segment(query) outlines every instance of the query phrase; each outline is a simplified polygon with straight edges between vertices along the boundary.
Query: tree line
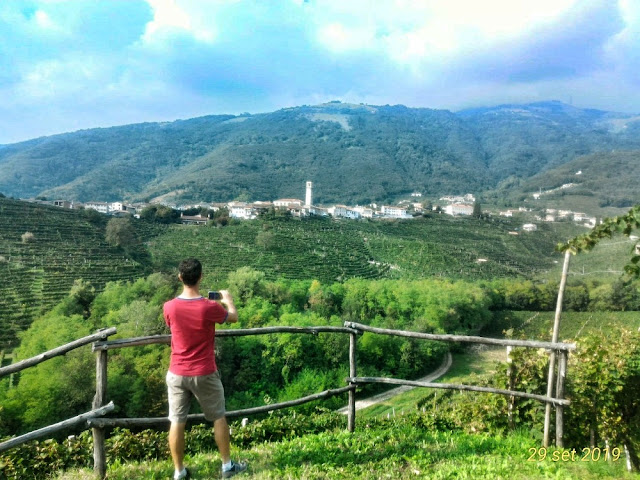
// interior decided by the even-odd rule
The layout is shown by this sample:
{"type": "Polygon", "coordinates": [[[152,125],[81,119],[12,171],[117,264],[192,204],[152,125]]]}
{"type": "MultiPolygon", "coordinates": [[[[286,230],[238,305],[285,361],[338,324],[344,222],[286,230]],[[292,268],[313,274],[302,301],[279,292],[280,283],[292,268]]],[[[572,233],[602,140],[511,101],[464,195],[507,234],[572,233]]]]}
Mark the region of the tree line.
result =
{"type": "MultiPolygon", "coordinates": [[[[352,279],[342,283],[323,284],[316,280],[266,280],[264,273],[244,267],[229,274],[226,285],[215,285],[205,276],[203,285],[212,288],[230,288],[239,308],[239,328],[285,325],[293,326],[342,325],[344,321],[354,321],[380,327],[433,333],[480,334],[494,324],[494,312],[504,310],[550,310],[554,308],[558,287],[552,282],[536,284],[525,280],[473,282],[436,279],[416,280],[376,280],[352,279]]],[[[236,409],[287,400],[342,385],[348,374],[348,337],[323,333],[318,336],[283,334],[218,339],[216,353],[227,395],[227,409],[236,409]]],[[[30,328],[21,334],[19,347],[15,352],[15,361],[31,357],[104,327],[116,326],[120,338],[168,333],[162,315],[162,303],[178,294],[179,284],[174,276],[156,273],[134,282],[111,282],[99,295],[90,283],[77,280],[68,296],[51,310],[34,321],[30,328]]],[[[0,435],[14,434],[43,426],[87,410],[95,391],[94,375],[95,359],[89,349],[79,349],[0,382],[0,435]]],[[[112,351],[109,355],[109,397],[120,408],[116,415],[132,417],[166,416],[165,376],[170,354],[165,345],[150,345],[112,351]]],[[[359,373],[366,376],[393,376],[399,378],[417,378],[439,364],[448,344],[366,334],[359,339],[358,354],[359,373]]],[[[569,309],[639,310],[640,306],[640,283],[619,281],[609,284],[591,281],[570,285],[566,291],[569,309]]],[[[338,407],[341,400],[333,398],[327,406],[338,407]]]]}

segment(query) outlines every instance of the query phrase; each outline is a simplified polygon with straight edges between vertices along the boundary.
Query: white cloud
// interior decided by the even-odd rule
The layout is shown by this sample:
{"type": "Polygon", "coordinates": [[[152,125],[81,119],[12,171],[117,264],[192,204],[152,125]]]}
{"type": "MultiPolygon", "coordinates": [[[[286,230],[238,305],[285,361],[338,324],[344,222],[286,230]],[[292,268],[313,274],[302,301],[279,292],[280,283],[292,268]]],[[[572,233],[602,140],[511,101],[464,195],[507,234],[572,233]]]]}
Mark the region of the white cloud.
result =
{"type": "Polygon", "coordinates": [[[465,55],[470,51],[489,48],[496,43],[526,35],[529,31],[551,22],[566,12],[575,4],[577,0],[541,0],[534,2],[527,0],[487,0],[483,1],[451,0],[434,2],[401,0],[387,2],[326,0],[314,3],[314,8],[310,11],[309,20],[317,24],[319,42],[333,52],[341,52],[359,50],[376,50],[399,64],[431,64],[453,55],[465,55]]]}
{"type": "Polygon", "coordinates": [[[634,93],[640,85],[640,2],[636,0],[535,0],[266,0],[137,0],[94,2],[83,0],[0,0],[0,143],[53,132],[100,125],[182,118],[207,114],[269,111],[286,106],[318,103],[337,98],[346,101],[455,109],[474,105],[558,98],[581,106],[640,111],[640,98],[634,93]]]}
{"type": "Polygon", "coordinates": [[[177,4],[175,0],[147,0],[153,11],[153,20],[147,23],[143,37],[143,41],[148,44],[152,44],[168,35],[175,33],[186,33],[192,36],[197,40],[204,43],[212,43],[216,37],[216,32],[212,25],[206,25],[205,21],[206,15],[204,18],[190,12],[184,7],[177,4]]]}
{"type": "Polygon", "coordinates": [[[320,43],[324,45],[330,50],[334,52],[345,52],[370,48],[373,46],[372,42],[374,39],[374,32],[370,29],[365,27],[347,28],[340,23],[330,23],[320,29],[318,38],[320,43]]]}

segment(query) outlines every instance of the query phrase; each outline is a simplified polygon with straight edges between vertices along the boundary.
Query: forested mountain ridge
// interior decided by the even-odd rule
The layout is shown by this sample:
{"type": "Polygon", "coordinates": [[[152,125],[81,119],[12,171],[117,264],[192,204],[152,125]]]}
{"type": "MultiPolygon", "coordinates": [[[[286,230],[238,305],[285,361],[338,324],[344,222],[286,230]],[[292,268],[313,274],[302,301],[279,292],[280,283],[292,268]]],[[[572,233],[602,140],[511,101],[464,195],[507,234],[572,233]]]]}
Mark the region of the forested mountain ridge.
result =
{"type": "Polygon", "coordinates": [[[177,201],[227,201],[241,196],[251,200],[269,200],[281,197],[301,197],[304,181],[313,180],[315,203],[354,203],[387,202],[416,190],[429,195],[478,193],[524,179],[589,153],[640,149],[640,117],[572,107],[560,102],[546,102],[524,105],[509,105],[458,112],[399,106],[369,106],[332,102],[321,105],[289,108],[266,114],[219,115],[161,123],[149,123],[79,131],[0,147],[0,192],[15,197],[43,196],[81,200],[150,200],[160,196],[177,201]]]}
{"type": "Polygon", "coordinates": [[[578,205],[587,210],[593,212],[599,207],[628,208],[638,203],[640,179],[640,172],[638,168],[640,161],[640,151],[610,151],[580,156],[564,164],[531,177],[523,181],[519,189],[513,189],[511,193],[520,192],[520,198],[531,196],[531,192],[542,192],[540,199],[561,204],[570,209],[574,208],[578,205]],[[559,189],[563,185],[572,185],[568,188],[559,189]]]}

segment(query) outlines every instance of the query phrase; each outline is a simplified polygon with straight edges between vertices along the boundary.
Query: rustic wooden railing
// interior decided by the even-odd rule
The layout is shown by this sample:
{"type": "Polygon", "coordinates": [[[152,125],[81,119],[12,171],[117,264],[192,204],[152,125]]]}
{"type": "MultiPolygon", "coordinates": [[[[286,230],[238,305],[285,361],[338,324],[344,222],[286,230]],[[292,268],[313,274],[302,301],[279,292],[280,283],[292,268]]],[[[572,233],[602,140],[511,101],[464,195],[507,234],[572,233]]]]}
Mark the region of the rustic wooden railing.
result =
{"type": "MultiPolygon", "coordinates": [[[[101,330],[94,334],[82,338],[66,344],[33,357],[2,368],[0,368],[0,377],[16,373],[58,356],[63,355],[73,350],[88,344],[96,342],[98,340],[104,340],[116,333],[116,328],[110,328],[101,330]]],[[[110,412],[115,408],[111,401],[109,404],[101,406],[90,411],[69,419],[28,433],[17,437],[12,438],[4,442],[0,443],[0,452],[13,448],[32,440],[49,436],[58,431],[83,424],[88,419],[104,415],[110,412]]]]}
{"type": "MultiPolygon", "coordinates": [[[[343,327],[324,326],[308,327],[271,327],[247,329],[226,329],[216,331],[217,338],[286,333],[313,334],[328,333],[346,334],[350,335],[349,354],[349,376],[346,380],[347,386],[328,390],[290,401],[227,412],[229,418],[253,415],[290,407],[348,392],[347,425],[348,431],[355,432],[355,396],[357,384],[378,383],[432,388],[465,390],[533,399],[556,407],[556,443],[562,446],[563,424],[563,408],[570,403],[563,396],[568,353],[576,348],[575,344],[567,343],[504,339],[474,336],[433,334],[377,328],[353,322],[345,322],[343,327]],[[547,349],[559,356],[556,397],[539,395],[507,389],[498,389],[469,385],[423,382],[389,378],[357,376],[357,336],[364,332],[438,341],[547,349]]],[[[111,328],[55,349],[28,360],[0,369],[0,376],[19,371],[93,341],[93,350],[96,354],[96,392],[91,411],[64,422],[10,440],[0,444],[0,451],[15,447],[30,440],[51,434],[55,431],[85,422],[92,430],[94,442],[94,471],[102,479],[106,474],[105,429],[109,427],[163,427],[169,424],[168,418],[99,418],[114,409],[113,402],[107,404],[108,350],[154,344],[170,344],[171,335],[162,335],[113,340],[106,339],[117,331],[111,328]]],[[[191,421],[204,421],[204,416],[200,414],[187,417],[191,421]]]]}
{"type": "MultiPolygon", "coordinates": [[[[170,344],[171,335],[159,335],[97,342],[93,346],[93,351],[97,353],[96,360],[96,393],[93,407],[98,408],[106,402],[107,382],[107,352],[114,349],[153,344],[170,344]]],[[[282,326],[245,329],[221,329],[216,331],[216,338],[287,333],[312,334],[329,333],[349,334],[351,339],[349,352],[350,368],[350,376],[356,376],[356,341],[359,331],[348,327],[321,326],[309,327],[296,327],[282,326]]],[[[119,426],[156,427],[168,425],[170,421],[165,417],[157,418],[118,418],[90,419],[87,423],[92,428],[94,440],[94,471],[101,479],[106,475],[105,427],[119,426]]],[[[347,429],[351,432],[355,431],[355,383],[350,383],[345,387],[328,390],[291,401],[234,411],[230,411],[225,414],[229,417],[238,417],[259,414],[290,407],[349,392],[347,429]]],[[[188,415],[188,420],[195,421],[204,421],[204,415],[188,415]]]]}

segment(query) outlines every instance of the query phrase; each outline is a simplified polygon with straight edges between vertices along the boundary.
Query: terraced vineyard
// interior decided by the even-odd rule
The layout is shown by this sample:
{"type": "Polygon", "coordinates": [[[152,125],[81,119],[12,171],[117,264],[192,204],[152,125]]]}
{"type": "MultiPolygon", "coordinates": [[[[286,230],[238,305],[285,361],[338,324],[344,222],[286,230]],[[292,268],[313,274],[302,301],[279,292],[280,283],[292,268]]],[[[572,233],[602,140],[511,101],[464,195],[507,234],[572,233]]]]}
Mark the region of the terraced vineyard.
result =
{"type": "Polygon", "coordinates": [[[197,228],[175,225],[149,242],[155,269],[172,270],[181,257],[194,256],[206,261],[208,274],[213,281],[224,280],[229,272],[243,266],[250,266],[265,273],[268,278],[285,277],[295,279],[317,279],[324,282],[340,281],[352,277],[374,278],[389,277],[416,278],[435,276],[475,279],[522,275],[530,276],[549,269],[560,256],[554,253],[555,243],[570,237],[557,226],[543,225],[537,232],[512,235],[517,224],[509,221],[438,218],[401,221],[358,221],[322,219],[283,219],[245,222],[223,228],[197,228]]]}
{"type": "Polygon", "coordinates": [[[350,277],[377,278],[383,276],[388,270],[388,266],[370,263],[371,256],[355,222],[339,222],[323,219],[307,219],[303,221],[298,220],[248,221],[222,228],[194,228],[186,226],[171,226],[166,233],[155,238],[149,244],[155,268],[164,270],[173,269],[181,257],[196,256],[205,262],[208,274],[215,282],[225,279],[228,273],[244,266],[250,266],[265,273],[268,278],[317,279],[330,282],[342,280],[350,277]]]}
{"type": "Polygon", "coordinates": [[[104,229],[108,217],[98,216],[92,224],[82,212],[33,204],[0,198],[0,349],[14,345],[16,341],[16,333],[26,328],[34,317],[66,296],[76,278],[90,281],[99,291],[108,281],[133,279],[146,274],[145,268],[139,263],[126,257],[121,249],[109,246],[105,241],[104,229]],[[28,231],[32,234],[32,238],[22,238],[28,231]]]}
{"type": "Polygon", "coordinates": [[[152,269],[147,259],[137,261],[127,256],[124,251],[106,244],[104,232],[108,217],[0,198],[0,349],[14,347],[17,333],[27,327],[34,317],[67,295],[74,281],[81,278],[91,282],[99,291],[107,281],[135,279],[152,271],[174,272],[178,261],[187,256],[195,256],[205,261],[208,282],[225,282],[228,273],[244,266],[263,271],[268,278],[315,279],[328,283],[354,277],[369,278],[418,278],[434,276],[475,279],[522,275],[531,276],[550,269],[561,255],[553,253],[555,244],[577,234],[568,232],[568,225],[541,225],[536,233],[512,235],[519,224],[505,220],[456,219],[444,216],[403,221],[356,221],[325,218],[298,219],[284,218],[240,222],[222,228],[155,224],[138,221],[134,223],[151,256],[152,269]],[[32,238],[22,237],[30,231],[32,238]]]}

